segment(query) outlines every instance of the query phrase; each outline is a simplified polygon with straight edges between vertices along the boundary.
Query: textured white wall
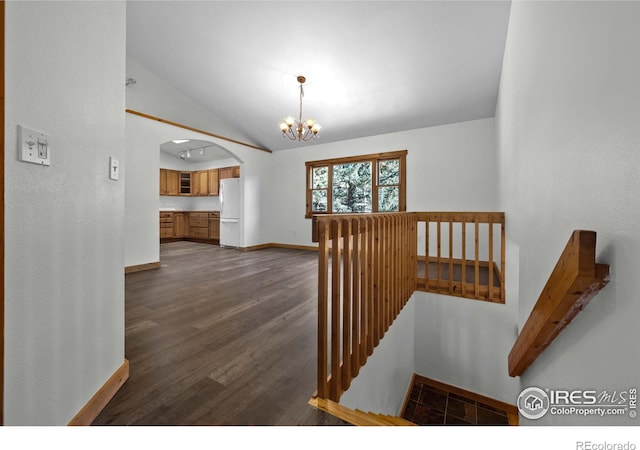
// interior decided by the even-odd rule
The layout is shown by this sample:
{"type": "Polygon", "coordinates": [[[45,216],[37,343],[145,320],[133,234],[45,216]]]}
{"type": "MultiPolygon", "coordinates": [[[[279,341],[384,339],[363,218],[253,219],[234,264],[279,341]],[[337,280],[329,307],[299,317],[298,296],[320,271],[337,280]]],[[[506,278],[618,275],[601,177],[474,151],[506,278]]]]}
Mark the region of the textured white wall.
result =
{"type": "Polygon", "coordinates": [[[6,216],[4,409],[6,425],[66,425],[124,361],[124,274],[123,225],[125,176],[124,151],[125,4],[121,2],[6,2],[6,83],[5,198],[6,216]],[[16,152],[18,123],[48,133],[51,137],[51,167],[43,167],[18,161],[16,152]],[[116,182],[108,179],[110,155],[121,162],[121,180],[116,182]]]}
{"type": "MultiPolygon", "coordinates": [[[[640,279],[637,274],[640,263],[640,184],[638,176],[640,164],[640,59],[637,52],[640,39],[640,2],[513,2],[496,118],[501,182],[501,202],[507,214],[509,237],[520,247],[520,324],[528,316],[573,229],[590,229],[598,232],[597,261],[611,265],[612,280],[559,336],[522,377],[522,387],[534,385],[545,388],[620,390],[638,386],[640,369],[640,330],[638,326],[640,279]]],[[[619,417],[600,418],[560,417],[548,415],[529,424],[582,424],[611,425],[638,424],[637,420],[619,417]]]]}

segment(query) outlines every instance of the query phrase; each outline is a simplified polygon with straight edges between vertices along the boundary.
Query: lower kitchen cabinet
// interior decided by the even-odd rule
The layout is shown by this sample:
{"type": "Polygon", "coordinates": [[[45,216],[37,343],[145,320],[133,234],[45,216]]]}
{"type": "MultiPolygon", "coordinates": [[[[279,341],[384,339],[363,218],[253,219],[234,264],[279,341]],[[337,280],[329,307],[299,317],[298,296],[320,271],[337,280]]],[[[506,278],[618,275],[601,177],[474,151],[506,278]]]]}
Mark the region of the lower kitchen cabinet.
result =
{"type": "Polygon", "coordinates": [[[174,237],[179,238],[188,237],[188,222],[186,216],[185,218],[185,213],[174,213],[174,237]]]}
{"type": "Polygon", "coordinates": [[[209,213],[209,239],[215,240],[219,241],[220,237],[220,220],[219,213],[209,213]]]}
{"type": "Polygon", "coordinates": [[[180,239],[189,240],[193,240],[215,244],[219,242],[219,211],[160,211],[160,239],[173,240],[180,239]]]}
{"type": "Polygon", "coordinates": [[[174,238],[174,212],[160,212],[160,224],[159,222],[160,230],[160,238],[174,238]]]}

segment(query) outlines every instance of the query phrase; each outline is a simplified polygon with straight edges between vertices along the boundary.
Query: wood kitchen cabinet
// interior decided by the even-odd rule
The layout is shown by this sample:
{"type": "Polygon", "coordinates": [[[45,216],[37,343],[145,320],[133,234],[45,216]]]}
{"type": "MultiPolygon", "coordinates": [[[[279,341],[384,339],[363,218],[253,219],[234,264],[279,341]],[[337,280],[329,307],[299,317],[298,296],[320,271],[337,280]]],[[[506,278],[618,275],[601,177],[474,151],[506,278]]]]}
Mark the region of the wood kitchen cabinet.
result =
{"type": "Polygon", "coordinates": [[[160,241],[185,240],[215,244],[219,244],[220,226],[220,215],[219,211],[160,211],[160,241]]]}
{"type": "Polygon", "coordinates": [[[209,195],[209,174],[207,170],[202,171],[192,172],[193,186],[192,195],[197,196],[205,196],[209,195]]]}
{"type": "Polygon", "coordinates": [[[188,218],[189,228],[188,233],[188,237],[198,239],[209,239],[209,212],[189,212],[188,214],[189,220],[188,218]]]}
{"type": "Polygon", "coordinates": [[[215,196],[219,195],[219,169],[208,169],[208,195],[215,196]]]}
{"type": "Polygon", "coordinates": [[[174,170],[166,169],[160,169],[160,195],[178,195],[179,176],[179,172],[174,170]]]}
{"type": "Polygon", "coordinates": [[[160,212],[160,238],[174,238],[174,212],[160,212]]]}
{"type": "Polygon", "coordinates": [[[179,191],[179,172],[174,170],[167,170],[167,195],[178,195],[179,191]]]}
{"type": "Polygon", "coordinates": [[[228,167],[189,172],[161,168],[159,172],[159,192],[161,196],[215,196],[219,195],[219,180],[227,178],[240,178],[240,166],[228,167]]]}
{"type": "Polygon", "coordinates": [[[215,240],[219,241],[220,237],[220,218],[218,212],[213,213],[209,213],[209,239],[215,240]]]}
{"type": "Polygon", "coordinates": [[[192,192],[192,172],[179,172],[179,195],[185,195],[190,196],[192,192]]]}
{"type": "Polygon", "coordinates": [[[220,168],[219,171],[219,179],[235,178],[239,178],[240,176],[240,166],[231,166],[233,167],[228,167],[220,168]]]}
{"type": "Polygon", "coordinates": [[[160,169],[159,178],[159,189],[160,195],[168,195],[167,186],[167,169],[160,169]]]}
{"type": "Polygon", "coordinates": [[[183,238],[188,236],[188,221],[185,213],[180,212],[174,214],[174,237],[179,238],[183,238]]]}

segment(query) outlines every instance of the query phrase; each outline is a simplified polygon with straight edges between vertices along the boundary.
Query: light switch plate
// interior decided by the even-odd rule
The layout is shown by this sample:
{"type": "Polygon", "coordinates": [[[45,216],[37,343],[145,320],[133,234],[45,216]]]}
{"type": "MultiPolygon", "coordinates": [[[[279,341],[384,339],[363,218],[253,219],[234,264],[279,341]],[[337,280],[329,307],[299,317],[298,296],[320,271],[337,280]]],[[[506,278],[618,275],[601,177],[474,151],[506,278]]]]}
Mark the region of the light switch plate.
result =
{"type": "Polygon", "coordinates": [[[18,125],[18,156],[20,161],[49,166],[50,164],[51,149],[49,144],[50,138],[47,134],[18,125]]]}
{"type": "Polygon", "coordinates": [[[114,157],[110,157],[109,162],[110,160],[110,167],[109,178],[112,180],[119,180],[119,162],[118,160],[113,158],[114,157]]]}

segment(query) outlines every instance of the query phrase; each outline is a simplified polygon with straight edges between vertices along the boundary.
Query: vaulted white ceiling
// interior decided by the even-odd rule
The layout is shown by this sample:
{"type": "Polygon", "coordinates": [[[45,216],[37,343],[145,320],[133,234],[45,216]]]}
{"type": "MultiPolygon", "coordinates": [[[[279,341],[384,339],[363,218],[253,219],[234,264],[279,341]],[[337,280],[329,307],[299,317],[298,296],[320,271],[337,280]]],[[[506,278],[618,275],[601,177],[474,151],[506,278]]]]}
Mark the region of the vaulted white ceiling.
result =
{"type": "Polygon", "coordinates": [[[297,74],[306,76],[303,118],[314,118],[323,126],[316,144],[494,116],[511,2],[503,1],[254,1],[129,1],[127,7],[127,54],[144,65],[177,89],[197,101],[216,115],[224,118],[260,145],[275,151],[302,145],[282,138],[278,125],[285,116],[298,116],[299,96],[297,74]]]}

